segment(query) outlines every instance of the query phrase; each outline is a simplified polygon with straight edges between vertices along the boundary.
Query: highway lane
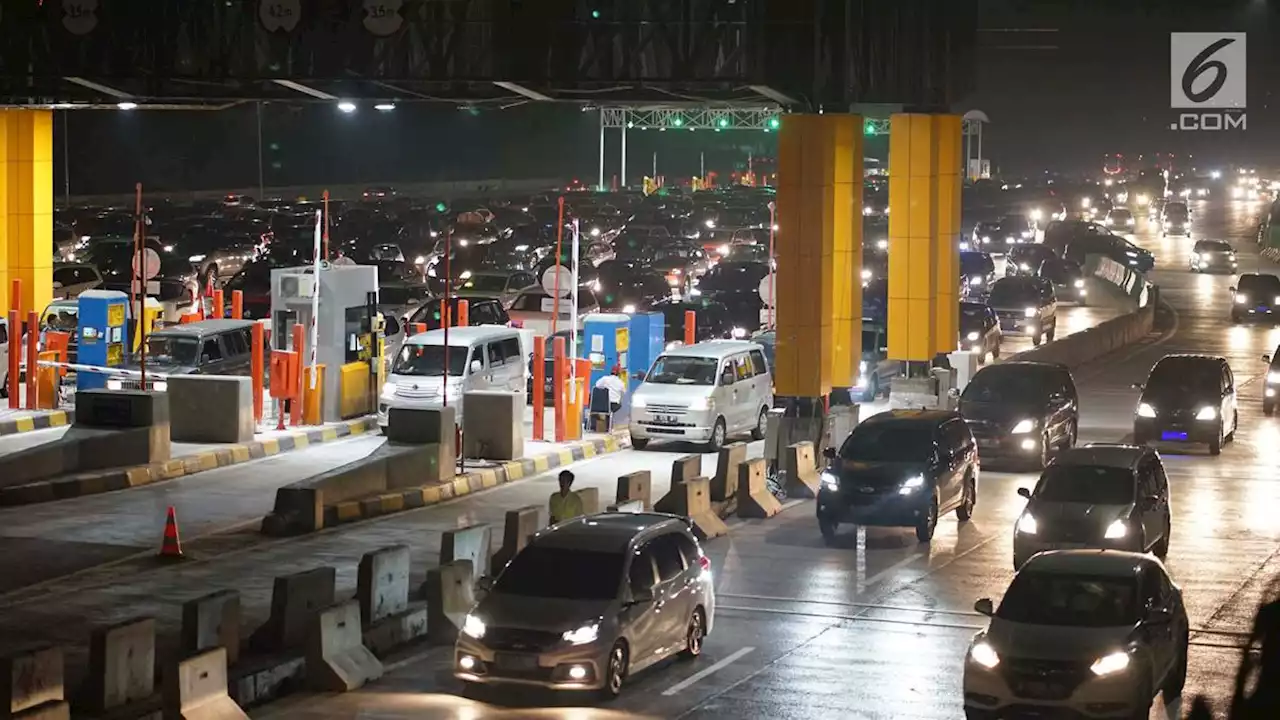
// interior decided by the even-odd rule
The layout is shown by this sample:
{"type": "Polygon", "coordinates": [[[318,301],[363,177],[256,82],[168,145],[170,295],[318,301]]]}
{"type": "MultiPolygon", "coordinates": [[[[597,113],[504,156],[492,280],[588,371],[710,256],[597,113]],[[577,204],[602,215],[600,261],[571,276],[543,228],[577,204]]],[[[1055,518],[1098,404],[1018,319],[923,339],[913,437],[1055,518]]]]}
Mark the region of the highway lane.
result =
{"type": "MultiPolygon", "coordinates": [[[[918,545],[908,530],[848,529],[836,548],[823,545],[807,502],[775,519],[738,525],[730,537],[709,543],[721,610],[703,658],[692,664],[675,663],[636,678],[623,697],[601,710],[578,708],[582,701],[515,692],[483,703],[456,698],[457,685],[448,678],[448,649],[428,651],[394,663],[388,678],[360,692],[334,698],[302,698],[257,712],[254,717],[342,718],[675,717],[700,718],[960,718],[961,662],[969,638],[981,622],[971,609],[975,598],[1000,596],[1011,575],[1012,526],[1024,503],[1014,491],[1034,483],[1034,474],[984,470],[975,520],[964,525],[945,518],[930,546],[918,545]]],[[[1160,265],[1152,277],[1178,315],[1170,335],[1129,348],[1075,372],[1082,397],[1082,441],[1127,439],[1137,393],[1131,388],[1163,354],[1174,352],[1219,352],[1230,359],[1241,391],[1241,433],[1216,459],[1201,451],[1165,450],[1175,513],[1169,567],[1186,595],[1195,633],[1185,696],[1203,692],[1221,704],[1230,696],[1243,633],[1250,630],[1253,611],[1280,570],[1280,517],[1273,511],[1280,496],[1280,422],[1260,415],[1260,354],[1273,350],[1280,336],[1272,327],[1228,326],[1231,277],[1191,275],[1185,268],[1192,240],[1161,238],[1142,222],[1132,239],[1157,253],[1160,265]]],[[[1254,220],[1249,208],[1226,203],[1201,206],[1196,229],[1236,242],[1244,268],[1265,267],[1250,242],[1254,220]]],[[[1151,717],[1176,718],[1183,709],[1177,700],[1153,707],[1151,717]]],[[[662,453],[633,453],[610,462],[610,468],[662,453]]]]}

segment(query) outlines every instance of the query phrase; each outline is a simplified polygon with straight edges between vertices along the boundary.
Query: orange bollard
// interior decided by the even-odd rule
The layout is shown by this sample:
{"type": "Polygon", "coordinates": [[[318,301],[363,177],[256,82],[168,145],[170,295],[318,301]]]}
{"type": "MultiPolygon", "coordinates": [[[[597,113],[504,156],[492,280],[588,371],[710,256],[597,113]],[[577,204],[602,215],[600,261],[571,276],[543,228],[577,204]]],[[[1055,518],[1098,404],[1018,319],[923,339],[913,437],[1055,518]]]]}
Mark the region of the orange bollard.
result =
{"type": "MultiPolygon", "coordinates": [[[[66,362],[68,358],[68,351],[71,334],[64,332],[59,332],[51,330],[45,333],[46,345],[46,350],[59,353],[58,362],[66,362]]],[[[64,378],[67,374],[67,368],[59,368],[59,376],[64,378]]]]}
{"type": "Polygon", "coordinates": [[[198,322],[202,319],[199,313],[185,313],[180,316],[180,324],[188,324],[198,322]]]}
{"type": "Polygon", "coordinates": [[[541,336],[535,336],[533,340],[532,371],[532,385],[531,383],[533,414],[533,441],[543,441],[545,436],[545,338],[541,336]]]}
{"type": "Polygon", "coordinates": [[[264,355],[265,351],[264,338],[264,331],[262,323],[255,322],[251,330],[251,378],[253,394],[253,408],[255,424],[260,424],[263,417],[264,355]]]}
{"type": "Polygon", "coordinates": [[[20,408],[20,394],[19,387],[20,361],[22,349],[20,342],[22,336],[19,321],[19,312],[15,309],[11,309],[8,314],[9,344],[8,369],[8,380],[9,408],[15,410],[20,408]]]}
{"type": "Polygon", "coordinates": [[[427,327],[425,323],[414,323],[410,326],[413,328],[412,334],[418,334],[426,332],[427,327]]]}
{"type": "Polygon", "coordinates": [[[561,336],[556,336],[553,341],[553,386],[555,395],[554,410],[554,442],[565,442],[565,417],[566,401],[568,397],[567,388],[567,372],[565,338],[561,336]]]}
{"type": "Polygon", "coordinates": [[[231,296],[231,318],[238,320],[243,319],[243,291],[239,290],[233,290],[231,296]]]}
{"type": "Polygon", "coordinates": [[[469,325],[469,301],[465,299],[459,299],[457,302],[457,319],[456,326],[461,327],[465,327],[469,325]]]}
{"type": "Polygon", "coordinates": [[[215,289],[211,295],[212,312],[210,317],[213,319],[222,319],[225,314],[224,295],[222,289],[215,289]]]}
{"type": "Polygon", "coordinates": [[[290,426],[297,426],[301,423],[302,413],[303,385],[305,373],[303,369],[306,365],[303,355],[305,348],[305,328],[300,324],[295,324],[292,329],[292,349],[295,354],[294,366],[291,371],[294,381],[293,390],[291,395],[290,412],[290,426]]]}
{"type": "Polygon", "coordinates": [[[693,345],[696,341],[696,311],[689,310],[685,312],[684,327],[684,343],[687,345],[693,345]]]}
{"type": "Polygon", "coordinates": [[[296,353],[288,351],[277,351],[272,352],[270,360],[270,396],[276,401],[277,413],[277,430],[285,430],[285,404],[290,401],[291,396],[296,386],[296,378],[292,377],[296,364],[296,353]]]}
{"type": "Polygon", "coordinates": [[[37,410],[36,397],[36,385],[38,364],[39,342],[39,314],[34,310],[28,312],[27,323],[28,330],[27,335],[26,358],[26,408],[30,410],[37,410]]]}

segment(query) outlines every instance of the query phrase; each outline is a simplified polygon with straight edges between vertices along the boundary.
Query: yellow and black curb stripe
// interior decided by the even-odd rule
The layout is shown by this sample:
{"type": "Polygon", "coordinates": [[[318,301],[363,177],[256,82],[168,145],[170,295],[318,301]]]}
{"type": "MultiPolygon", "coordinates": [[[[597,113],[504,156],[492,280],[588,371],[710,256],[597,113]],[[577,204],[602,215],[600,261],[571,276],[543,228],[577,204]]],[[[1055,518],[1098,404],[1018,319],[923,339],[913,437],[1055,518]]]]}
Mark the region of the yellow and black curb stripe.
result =
{"type": "Polygon", "coordinates": [[[55,410],[9,420],[0,421],[0,437],[63,426],[72,424],[74,420],[74,411],[55,410]]]}
{"type": "Polygon", "coordinates": [[[577,442],[553,452],[506,462],[491,468],[485,468],[458,475],[450,482],[409,488],[362,499],[342,502],[324,507],[324,526],[328,527],[437,504],[484,490],[538,475],[575,462],[620,451],[629,447],[629,436],[613,434],[577,442]]]}
{"type": "Polygon", "coordinates": [[[369,432],[376,427],[376,418],[366,417],[339,424],[242,444],[233,445],[182,456],[165,462],[81,474],[63,478],[0,489],[0,506],[14,506],[48,502],[132,488],[234,465],[369,432]]]}

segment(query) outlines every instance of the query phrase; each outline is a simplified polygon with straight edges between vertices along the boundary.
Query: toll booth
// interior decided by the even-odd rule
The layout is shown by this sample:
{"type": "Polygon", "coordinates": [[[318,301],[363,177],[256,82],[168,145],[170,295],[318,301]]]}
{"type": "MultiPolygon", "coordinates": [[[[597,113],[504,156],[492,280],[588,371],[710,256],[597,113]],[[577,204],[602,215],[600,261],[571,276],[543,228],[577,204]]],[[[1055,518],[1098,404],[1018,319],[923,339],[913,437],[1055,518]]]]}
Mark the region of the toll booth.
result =
{"type": "MultiPolygon", "coordinates": [[[[124,293],[116,291],[90,290],[78,295],[77,360],[79,364],[110,368],[123,366],[126,359],[126,335],[128,298],[124,293]]],[[[81,371],[76,373],[77,391],[105,388],[108,375],[100,372],[81,371]]]]}
{"type": "Polygon", "coordinates": [[[630,339],[627,370],[630,377],[634,378],[636,374],[642,372],[647,373],[656,359],[665,350],[665,318],[662,313],[650,312],[630,315],[630,339]]]}
{"type": "MultiPolygon", "coordinates": [[[[588,388],[592,388],[600,378],[611,373],[616,365],[629,372],[630,319],[628,315],[617,313],[593,313],[584,318],[583,325],[582,356],[590,362],[590,374],[588,378],[588,388]]],[[[624,385],[628,381],[624,377],[624,385]]]]}
{"type": "Polygon", "coordinates": [[[333,265],[324,262],[317,277],[314,266],[274,269],[271,273],[271,348],[300,352],[304,392],[309,386],[309,376],[305,370],[311,363],[311,342],[313,307],[318,293],[316,364],[322,367],[317,380],[321,393],[321,411],[317,418],[323,423],[372,413],[376,399],[375,384],[381,362],[381,349],[376,332],[379,322],[377,307],[377,266],[333,265]],[[303,327],[303,348],[293,346],[294,326],[303,327]]]}

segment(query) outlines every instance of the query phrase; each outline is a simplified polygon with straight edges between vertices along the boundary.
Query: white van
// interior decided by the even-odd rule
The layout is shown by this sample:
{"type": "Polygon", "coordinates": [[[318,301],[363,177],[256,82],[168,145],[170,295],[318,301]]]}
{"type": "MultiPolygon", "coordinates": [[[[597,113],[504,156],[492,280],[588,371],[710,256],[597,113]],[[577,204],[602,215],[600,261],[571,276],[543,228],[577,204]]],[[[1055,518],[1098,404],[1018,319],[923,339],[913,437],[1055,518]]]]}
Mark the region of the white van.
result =
{"type": "Polygon", "coordinates": [[[450,327],[448,334],[448,380],[445,384],[445,329],[432,330],[407,338],[391,361],[390,372],[380,394],[378,406],[378,425],[385,430],[391,407],[438,408],[445,403],[456,408],[456,421],[461,424],[463,409],[462,397],[465,392],[485,390],[525,393],[528,365],[519,331],[505,326],[450,327]]]}
{"type": "Polygon", "coordinates": [[[650,440],[669,440],[704,443],[710,451],[717,451],[730,436],[749,433],[754,440],[764,438],[767,412],[772,403],[772,379],[762,345],[751,341],[717,340],[669,349],[660,355],[632,396],[630,428],[632,447],[642,450],[650,440]]]}

